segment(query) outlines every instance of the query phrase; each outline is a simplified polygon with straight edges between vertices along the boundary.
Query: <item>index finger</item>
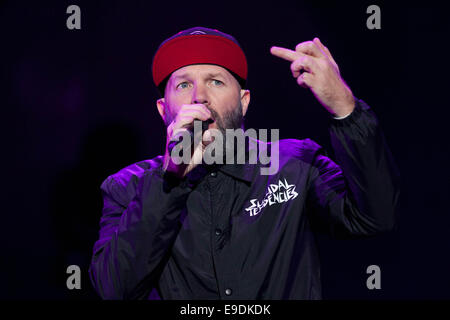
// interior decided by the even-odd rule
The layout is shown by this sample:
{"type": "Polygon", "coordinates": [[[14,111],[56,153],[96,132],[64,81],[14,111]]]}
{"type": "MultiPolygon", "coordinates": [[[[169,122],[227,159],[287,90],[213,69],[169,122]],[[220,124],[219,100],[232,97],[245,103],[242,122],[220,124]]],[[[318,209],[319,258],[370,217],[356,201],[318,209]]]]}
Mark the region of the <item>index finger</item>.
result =
{"type": "Polygon", "coordinates": [[[197,110],[210,116],[212,115],[211,111],[203,104],[199,104],[197,103],[195,104],[183,104],[180,110],[197,110]]]}
{"type": "Polygon", "coordinates": [[[303,54],[289,49],[275,46],[272,46],[270,50],[271,54],[281,58],[292,62],[293,61],[300,57],[303,54]]]}

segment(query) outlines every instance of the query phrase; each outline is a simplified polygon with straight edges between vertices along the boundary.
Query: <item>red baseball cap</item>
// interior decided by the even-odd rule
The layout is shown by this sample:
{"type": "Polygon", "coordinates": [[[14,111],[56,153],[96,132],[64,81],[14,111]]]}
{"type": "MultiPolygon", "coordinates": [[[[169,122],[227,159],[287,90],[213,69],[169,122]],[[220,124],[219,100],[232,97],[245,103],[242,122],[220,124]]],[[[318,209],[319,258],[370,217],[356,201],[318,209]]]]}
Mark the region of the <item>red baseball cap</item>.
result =
{"type": "Polygon", "coordinates": [[[152,65],[152,71],[153,81],[163,96],[167,81],[172,73],[178,69],[185,66],[195,64],[214,64],[226,68],[237,80],[243,89],[246,84],[248,69],[246,57],[241,47],[235,38],[218,30],[201,27],[194,27],[180,32],[162,42],[158,48],[153,58],[152,65]]]}

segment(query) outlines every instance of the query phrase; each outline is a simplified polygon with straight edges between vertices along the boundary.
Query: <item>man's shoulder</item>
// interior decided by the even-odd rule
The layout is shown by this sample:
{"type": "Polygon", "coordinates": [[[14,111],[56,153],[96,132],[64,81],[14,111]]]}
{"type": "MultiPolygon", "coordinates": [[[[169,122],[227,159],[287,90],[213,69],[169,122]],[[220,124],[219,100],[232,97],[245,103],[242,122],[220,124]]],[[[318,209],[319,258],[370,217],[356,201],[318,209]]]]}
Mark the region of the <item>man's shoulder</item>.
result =
{"type": "Polygon", "coordinates": [[[306,172],[310,166],[314,163],[315,157],[320,153],[324,152],[321,146],[314,141],[308,138],[304,139],[283,139],[272,142],[267,142],[256,140],[256,144],[252,144],[251,148],[253,152],[257,152],[259,161],[258,161],[262,166],[270,168],[270,173],[274,170],[281,172],[285,170],[291,170],[295,167],[298,172],[306,172]]]}
{"type": "Polygon", "coordinates": [[[279,140],[279,155],[280,167],[294,162],[304,166],[304,165],[308,166],[312,164],[317,154],[323,152],[322,146],[321,146],[310,138],[306,138],[304,139],[285,139],[279,140]]]}
{"type": "Polygon", "coordinates": [[[105,179],[102,184],[102,188],[109,187],[107,186],[113,184],[117,187],[122,188],[129,188],[130,184],[135,185],[145,174],[149,172],[153,172],[161,170],[163,161],[163,156],[158,156],[152,159],[143,160],[129,165],[112,174],[105,179]]]}
{"type": "Polygon", "coordinates": [[[270,149],[278,148],[279,152],[287,156],[298,156],[305,153],[316,152],[323,148],[309,137],[304,139],[281,139],[274,142],[267,142],[260,140],[252,139],[250,145],[252,150],[256,150],[256,149],[264,151],[270,149]]]}
{"type": "Polygon", "coordinates": [[[317,143],[308,137],[304,139],[283,139],[279,140],[279,146],[280,152],[284,153],[288,156],[300,156],[306,153],[315,153],[323,148],[317,143]]]}
{"type": "Polygon", "coordinates": [[[309,162],[316,154],[322,150],[322,146],[321,146],[310,138],[306,138],[304,139],[283,139],[276,141],[278,142],[267,143],[267,147],[273,151],[278,148],[279,159],[286,161],[296,159],[301,161],[305,161],[309,162]]]}

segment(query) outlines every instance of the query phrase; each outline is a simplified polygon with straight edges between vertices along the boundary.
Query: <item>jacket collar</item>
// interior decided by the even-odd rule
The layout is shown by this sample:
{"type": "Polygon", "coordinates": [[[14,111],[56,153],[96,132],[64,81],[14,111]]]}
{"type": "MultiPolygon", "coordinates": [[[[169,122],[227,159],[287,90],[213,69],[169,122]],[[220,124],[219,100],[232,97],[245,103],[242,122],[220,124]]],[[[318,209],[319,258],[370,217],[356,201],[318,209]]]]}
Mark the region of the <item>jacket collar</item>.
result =
{"type": "Polygon", "coordinates": [[[228,164],[221,166],[219,170],[228,175],[231,176],[236,179],[246,181],[244,182],[250,183],[253,181],[254,171],[255,173],[256,164],[250,164],[246,163],[244,164],[228,164]]]}
{"type": "Polygon", "coordinates": [[[255,163],[250,163],[250,159],[254,159],[259,160],[258,154],[258,150],[261,146],[261,141],[256,140],[249,138],[246,142],[244,155],[238,154],[235,160],[235,164],[226,164],[222,165],[217,169],[224,173],[236,179],[246,181],[244,182],[251,183],[255,178],[255,174],[257,174],[257,169],[259,168],[258,161],[255,163]]]}
{"type": "Polygon", "coordinates": [[[187,177],[189,181],[195,183],[202,179],[205,175],[214,171],[220,171],[227,175],[231,176],[235,179],[250,183],[254,180],[256,174],[259,167],[258,163],[249,163],[249,159],[258,159],[258,146],[261,142],[257,140],[250,140],[246,145],[245,153],[245,157],[246,158],[242,159],[242,155],[238,155],[238,158],[235,158],[235,164],[223,164],[203,165],[199,165],[190,172],[188,173],[187,177]]]}

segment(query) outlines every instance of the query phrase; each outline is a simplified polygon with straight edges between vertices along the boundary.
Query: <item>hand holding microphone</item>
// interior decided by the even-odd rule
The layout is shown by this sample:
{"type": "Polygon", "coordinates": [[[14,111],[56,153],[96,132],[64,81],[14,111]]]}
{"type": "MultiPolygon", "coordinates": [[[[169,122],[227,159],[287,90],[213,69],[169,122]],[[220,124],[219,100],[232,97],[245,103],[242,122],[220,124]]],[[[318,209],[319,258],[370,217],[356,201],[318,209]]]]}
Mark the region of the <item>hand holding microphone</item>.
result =
{"type": "MultiPolygon", "coordinates": [[[[175,163],[172,158],[172,152],[175,146],[181,142],[183,136],[189,135],[191,139],[191,147],[194,141],[194,134],[193,129],[195,120],[202,120],[202,138],[204,132],[208,129],[209,123],[213,123],[211,112],[202,104],[186,104],[181,107],[172,123],[167,128],[167,135],[166,150],[164,160],[164,169],[171,172],[180,177],[185,175],[197,165],[191,161],[188,163],[175,163]]],[[[199,143],[192,152],[191,160],[197,155],[201,155],[203,151],[202,143],[199,143]]]]}
{"type": "MultiPolygon", "coordinates": [[[[174,135],[171,140],[170,142],[169,140],[168,150],[169,154],[172,154],[172,152],[175,146],[180,143],[183,137],[183,131],[179,131],[179,133],[174,135]]],[[[212,118],[207,120],[202,121],[202,131],[201,129],[202,138],[205,131],[208,130],[209,124],[213,122],[212,118]]],[[[186,128],[190,136],[190,140],[194,143],[194,126],[189,126],[191,127],[186,128]]],[[[195,121],[199,119],[195,119],[194,121],[195,121]]]]}

